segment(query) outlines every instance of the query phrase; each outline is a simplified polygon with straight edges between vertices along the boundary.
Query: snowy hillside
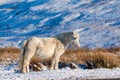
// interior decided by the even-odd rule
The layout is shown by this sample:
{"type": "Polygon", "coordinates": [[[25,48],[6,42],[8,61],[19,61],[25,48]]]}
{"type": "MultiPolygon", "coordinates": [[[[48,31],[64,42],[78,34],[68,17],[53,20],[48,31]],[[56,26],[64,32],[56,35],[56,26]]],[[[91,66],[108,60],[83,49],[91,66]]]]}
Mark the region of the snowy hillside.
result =
{"type": "Polygon", "coordinates": [[[94,48],[99,47],[107,47],[116,46],[120,47],[120,0],[0,0],[0,46],[20,46],[20,43],[25,39],[31,36],[37,36],[41,37],[55,35],[55,34],[67,31],[72,31],[78,29],[84,28],[84,30],[80,32],[80,40],[81,46],[86,47],[94,48]]]}

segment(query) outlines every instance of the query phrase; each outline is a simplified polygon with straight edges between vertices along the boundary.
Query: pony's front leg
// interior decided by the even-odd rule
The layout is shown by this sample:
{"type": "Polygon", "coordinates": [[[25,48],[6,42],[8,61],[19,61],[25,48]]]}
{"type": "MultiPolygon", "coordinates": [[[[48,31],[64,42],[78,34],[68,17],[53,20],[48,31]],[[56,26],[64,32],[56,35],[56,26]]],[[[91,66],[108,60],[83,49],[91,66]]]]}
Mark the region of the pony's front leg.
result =
{"type": "Polygon", "coordinates": [[[54,69],[58,69],[58,64],[60,56],[61,55],[56,54],[55,55],[52,59],[50,68],[51,70],[54,69]]]}
{"type": "Polygon", "coordinates": [[[52,59],[50,69],[51,70],[55,69],[54,68],[55,63],[55,59],[53,57],[52,59]]]}
{"type": "Polygon", "coordinates": [[[56,59],[54,69],[58,69],[58,65],[59,59],[60,58],[56,59]]]}

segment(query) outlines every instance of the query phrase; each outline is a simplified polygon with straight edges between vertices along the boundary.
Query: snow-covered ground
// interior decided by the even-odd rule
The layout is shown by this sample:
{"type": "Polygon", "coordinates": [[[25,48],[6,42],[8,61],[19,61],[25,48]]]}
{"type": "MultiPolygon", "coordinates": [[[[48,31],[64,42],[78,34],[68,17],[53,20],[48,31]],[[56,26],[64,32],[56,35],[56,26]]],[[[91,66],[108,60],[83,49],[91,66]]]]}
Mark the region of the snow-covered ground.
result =
{"type": "Polygon", "coordinates": [[[120,68],[108,69],[103,68],[95,69],[73,69],[67,68],[67,67],[62,69],[56,70],[47,70],[43,71],[33,72],[22,74],[16,71],[17,67],[17,65],[15,64],[11,64],[6,66],[4,65],[0,65],[0,80],[47,80],[51,79],[60,80],[67,80],[65,79],[74,80],[89,79],[120,79],[120,68]]]}
{"type": "MultiPolygon", "coordinates": [[[[120,0],[0,0],[0,47],[1,47],[9,46],[20,47],[22,41],[27,38],[33,36],[44,37],[54,35],[61,32],[70,31],[81,29],[83,29],[80,33],[80,43],[82,47],[96,48],[99,47],[111,47],[115,46],[120,47],[120,0]]],[[[6,65],[0,64],[0,80],[28,80],[53,79],[82,79],[87,78],[85,79],[110,78],[120,78],[120,68],[108,69],[101,68],[99,69],[94,69],[90,70],[86,69],[72,70],[68,68],[66,68],[59,70],[49,70],[37,72],[32,72],[24,74],[20,74],[20,73],[15,71],[17,65],[12,64],[10,65],[6,65]]]]}
{"type": "Polygon", "coordinates": [[[82,47],[96,48],[97,47],[109,47],[116,46],[120,47],[120,0],[0,0],[0,47],[9,46],[14,46],[19,47],[22,41],[27,38],[32,36],[45,37],[57,34],[63,32],[67,31],[71,31],[83,28],[86,30],[80,32],[80,42],[82,47]]]}

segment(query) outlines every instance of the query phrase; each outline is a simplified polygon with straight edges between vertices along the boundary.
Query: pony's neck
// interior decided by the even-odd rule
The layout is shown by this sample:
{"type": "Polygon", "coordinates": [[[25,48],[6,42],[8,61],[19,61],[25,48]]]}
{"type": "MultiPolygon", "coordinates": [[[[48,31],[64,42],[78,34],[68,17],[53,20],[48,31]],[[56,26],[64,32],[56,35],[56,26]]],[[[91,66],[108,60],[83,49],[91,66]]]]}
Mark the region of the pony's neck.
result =
{"type": "Polygon", "coordinates": [[[54,37],[56,38],[64,45],[65,49],[67,49],[71,43],[70,39],[69,41],[66,40],[70,37],[69,36],[65,36],[65,34],[59,34],[54,37]]]}

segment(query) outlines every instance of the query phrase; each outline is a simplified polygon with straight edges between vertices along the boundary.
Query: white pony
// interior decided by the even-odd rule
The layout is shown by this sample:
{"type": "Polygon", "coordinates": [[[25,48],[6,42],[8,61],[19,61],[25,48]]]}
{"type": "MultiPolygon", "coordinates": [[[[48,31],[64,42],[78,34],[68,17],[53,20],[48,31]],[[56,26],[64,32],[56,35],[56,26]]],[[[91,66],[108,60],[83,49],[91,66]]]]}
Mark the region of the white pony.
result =
{"type": "Polygon", "coordinates": [[[29,65],[31,58],[35,55],[40,57],[38,58],[44,59],[48,58],[52,58],[50,69],[58,69],[58,65],[59,59],[60,57],[69,46],[69,45],[73,45],[72,44],[76,46],[76,47],[80,47],[79,40],[79,35],[77,31],[73,31],[75,32],[67,32],[58,34],[52,37],[47,38],[43,38],[33,37],[24,41],[23,44],[20,56],[20,71],[23,73],[29,72],[29,65]]]}

